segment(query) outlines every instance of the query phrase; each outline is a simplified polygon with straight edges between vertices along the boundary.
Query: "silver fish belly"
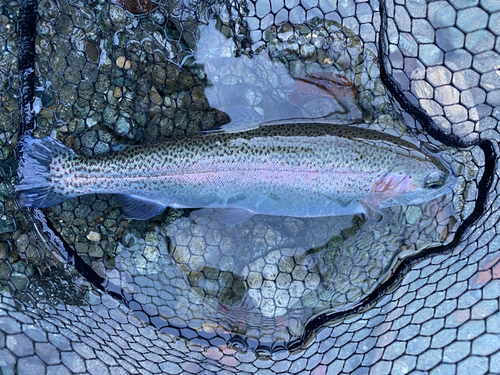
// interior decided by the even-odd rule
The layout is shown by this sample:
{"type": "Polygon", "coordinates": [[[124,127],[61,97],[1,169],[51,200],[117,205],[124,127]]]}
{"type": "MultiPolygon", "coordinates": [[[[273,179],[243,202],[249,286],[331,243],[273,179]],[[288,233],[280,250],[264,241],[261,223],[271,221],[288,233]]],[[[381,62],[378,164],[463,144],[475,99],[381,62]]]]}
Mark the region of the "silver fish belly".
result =
{"type": "Polygon", "coordinates": [[[127,218],[146,219],[161,213],[167,206],[177,208],[230,208],[227,222],[234,224],[253,214],[259,214],[301,217],[314,217],[376,212],[385,207],[418,204],[438,197],[450,191],[454,184],[454,178],[437,158],[424,152],[413,144],[402,139],[375,131],[352,126],[320,124],[284,124],[261,127],[250,131],[231,133],[215,132],[152,144],[132,146],[123,151],[93,157],[81,156],[51,138],[24,137],[20,142],[21,156],[18,173],[20,178],[16,191],[23,205],[35,207],[47,207],[81,195],[97,193],[118,194],[122,204],[122,211],[127,218]]]}

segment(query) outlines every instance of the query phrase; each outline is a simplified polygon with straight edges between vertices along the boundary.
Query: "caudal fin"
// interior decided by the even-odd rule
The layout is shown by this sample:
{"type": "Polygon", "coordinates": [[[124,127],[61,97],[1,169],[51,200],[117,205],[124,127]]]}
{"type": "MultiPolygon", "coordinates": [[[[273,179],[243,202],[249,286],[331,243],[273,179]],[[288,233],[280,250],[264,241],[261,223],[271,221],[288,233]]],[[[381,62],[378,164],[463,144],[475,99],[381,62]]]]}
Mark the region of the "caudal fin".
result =
{"type": "Polygon", "coordinates": [[[18,149],[20,153],[20,157],[18,171],[19,181],[15,188],[16,193],[22,205],[38,208],[49,207],[72,198],[72,196],[65,195],[61,192],[56,192],[53,188],[53,183],[50,171],[51,160],[58,155],[75,153],[74,151],[49,137],[43,138],[38,138],[31,136],[23,136],[19,142],[18,149]]]}

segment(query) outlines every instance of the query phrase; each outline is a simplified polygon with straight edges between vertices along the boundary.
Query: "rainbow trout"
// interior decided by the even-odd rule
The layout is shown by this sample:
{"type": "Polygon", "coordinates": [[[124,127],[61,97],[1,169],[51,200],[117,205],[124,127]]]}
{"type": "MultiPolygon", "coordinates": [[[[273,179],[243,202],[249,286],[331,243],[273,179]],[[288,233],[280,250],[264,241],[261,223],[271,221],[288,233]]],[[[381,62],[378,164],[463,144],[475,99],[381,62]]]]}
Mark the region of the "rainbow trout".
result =
{"type": "Polygon", "coordinates": [[[21,155],[18,173],[20,178],[16,191],[23,206],[48,207],[81,195],[99,193],[117,194],[122,204],[122,212],[126,218],[144,220],[162,213],[167,206],[175,208],[224,208],[219,217],[221,222],[234,226],[254,214],[278,215],[296,217],[315,217],[363,213],[375,221],[380,221],[383,208],[404,205],[416,205],[439,197],[452,190],[456,180],[439,160],[411,143],[394,136],[354,126],[307,123],[266,126],[243,132],[216,132],[150,144],[131,146],[125,150],[97,156],[81,156],[53,139],[27,136],[20,141],[21,155]]]}

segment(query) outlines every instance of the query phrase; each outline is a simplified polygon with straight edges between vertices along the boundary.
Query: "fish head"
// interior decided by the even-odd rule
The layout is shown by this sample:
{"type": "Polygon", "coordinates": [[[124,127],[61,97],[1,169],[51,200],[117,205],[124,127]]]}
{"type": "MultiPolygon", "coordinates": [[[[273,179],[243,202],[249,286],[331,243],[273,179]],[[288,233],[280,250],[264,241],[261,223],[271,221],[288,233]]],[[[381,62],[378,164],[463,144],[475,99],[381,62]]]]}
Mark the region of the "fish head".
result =
{"type": "Polygon", "coordinates": [[[440,166],[437,166],[429,163],[423,167],[412,168],[406,171],[394,171],[386,173],[374,183],[372,190],[373,199],[377,202],[380,207],[386,207],[408,205],[415,205],[430,201],[446,194],[451,191],[457,179],[448,171],[440,166]]]}
{"type": "Polygon", "coordinates": [[[419,204],[431,201],[451,192],[455,186],[458,179],[449,171],[440,167],[428,172],[422,182],[422,184],[418,192],[417,196],[413,197],[414,203],[409,204],[419,204]]]}

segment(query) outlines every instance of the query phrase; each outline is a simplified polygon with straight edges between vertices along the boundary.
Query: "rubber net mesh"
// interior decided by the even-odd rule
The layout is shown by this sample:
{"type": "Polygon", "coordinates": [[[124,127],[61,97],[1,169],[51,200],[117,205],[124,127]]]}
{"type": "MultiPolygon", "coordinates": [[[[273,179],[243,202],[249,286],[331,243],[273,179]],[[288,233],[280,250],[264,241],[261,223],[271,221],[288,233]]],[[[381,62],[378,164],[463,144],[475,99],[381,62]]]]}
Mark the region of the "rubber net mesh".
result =
{"type": "Polygon", "coordinates": [[[496,0],[404,1],[305,0],[191,1],[186,0],[6,1],[1,3],[0,28],[0,174],[0,374],[132,374],[291,373],[309,374],[500,373],[500,246],[497,236],[499,213],[497,160],[500,112],[500,3],[496,0]],[[332,123],[347,127],[368,128],[393,139],[409,141],[428,154],[437,155],[456,181],[452,189],[438,198],[384,209],[382,221],[373,220],[377,213],[311,218],[256,215],[236,225],[225,225],[220,210],[170,208],[149,220],[127,220],[115,195],[88,194],[45,209],[24,208],[16,198],[18,155],[15,147],[23,134],[56,139],[79,154],[89,156],[116,152],[130,145],[187,137],[219,126],[231,130],[266,122],[272,127],[284,123],[332,123]]]}

